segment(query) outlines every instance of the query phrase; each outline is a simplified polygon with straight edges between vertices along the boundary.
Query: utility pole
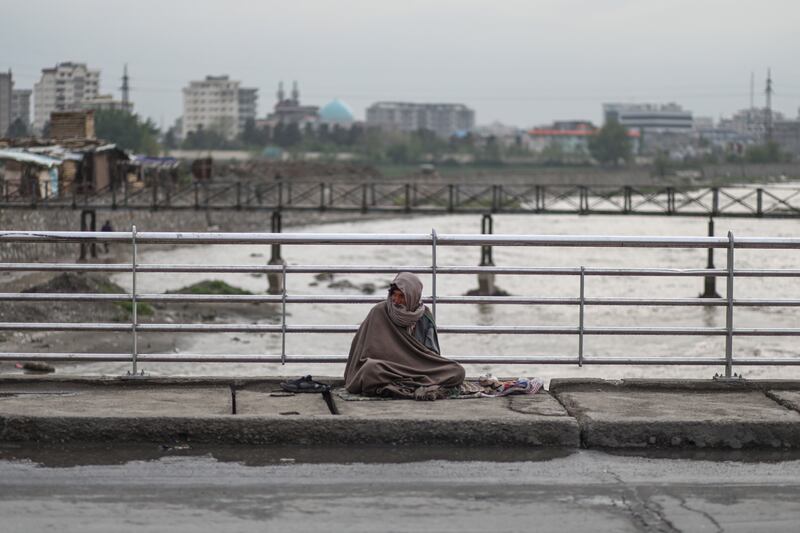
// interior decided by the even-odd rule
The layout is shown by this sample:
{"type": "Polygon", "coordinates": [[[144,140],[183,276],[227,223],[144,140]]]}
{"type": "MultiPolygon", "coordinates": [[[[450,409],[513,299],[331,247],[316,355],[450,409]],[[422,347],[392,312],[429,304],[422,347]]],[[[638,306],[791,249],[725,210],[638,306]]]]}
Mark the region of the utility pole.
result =
{"type": "Polygon", "coordinates": [[[772,90],[771,69],[768,69],[768,72],[765,91],[766,95],[765,123],[766,135],[766,142],[772,142],[772,132],[773,126],[771,104],[771,100],[773,89],[772,90]]]}

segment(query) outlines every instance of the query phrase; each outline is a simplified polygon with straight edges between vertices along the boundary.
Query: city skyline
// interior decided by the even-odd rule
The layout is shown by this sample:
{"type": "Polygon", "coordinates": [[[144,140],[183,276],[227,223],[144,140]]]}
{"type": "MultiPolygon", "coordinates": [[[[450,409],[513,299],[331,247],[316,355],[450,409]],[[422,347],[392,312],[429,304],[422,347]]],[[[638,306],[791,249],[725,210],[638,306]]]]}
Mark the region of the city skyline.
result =
{"type": "MultiPolygon", "coordinates": [[[[796,118],[800,104],[800,74],[793,64],[792,52],[800,43],[791,24],[800,16],[800,5],[782,0],[731,4],[710,0],[694,3],[682,1],[641,3],[624,0],[582,1],[501,2],[488,11],[476,2],[408,2],[403,8],[380,2],[366,7],[350,0],[335,4],[308,1],[288,6],[268,1],[259,4],[173,1],[155,11],[153,2],[143,1],[130,24],[90,24],[91,33],[62,31],[64,27],[89,23],[109,6],[93,0],[79,0],[66,4],[44,0],[35,1],[3,8],[14,24],[0,35],[0,68],[13,70],[16,88],[32,88],[44,69],[65,61],[83,62],[102,72],[100,92],[118,95],[124,63],[129,65],[132,98],[139,113],[168,128],[182,112],[182,89],[190,80],[225,74],[259,90],[259,118],[271,112],[278,81],[300,81],[304,103],[322,105],[338,97],[352,107],[357,118],[364,120],[366,107],[377,101],[461,103],[475,110],[477,124],[488,124],[496,120],[525,128],[560,120],[585,119],[601,123],[603,102],[677,103],[697,116],[721,117],[749,107],[751,71],[755,75],[754,101],[757,108],[764,105],[764,81],[769,67],[774,81],[773,109],[796,118]]],[[[111,2],[118,15],[135,12],[125,4],[111,2]]]]}

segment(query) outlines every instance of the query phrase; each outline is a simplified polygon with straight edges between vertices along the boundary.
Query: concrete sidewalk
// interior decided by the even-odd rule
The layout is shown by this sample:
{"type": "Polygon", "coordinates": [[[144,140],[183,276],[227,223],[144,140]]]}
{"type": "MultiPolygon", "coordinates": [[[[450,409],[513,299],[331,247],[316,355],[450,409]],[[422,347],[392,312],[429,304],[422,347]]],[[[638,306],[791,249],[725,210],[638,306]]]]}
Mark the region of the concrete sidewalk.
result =
{"type": "MultiPolygon", "coordinates": [[[[421,402],[394,400],[347,401],[333,393],[331,407],[320,394],[287,394],[280,390],[277,379],[191,378],[92,378],[0,376],[0,441],[110,441],[172,443],[315,444],[423,444],[625,448],[633,447],[800,448],[800,381],[721,382],[710,380],[552,380],[549,390],[534,395],[421,402]]],[[[337,386],[341,380],[317,378],[337,386]]]]}

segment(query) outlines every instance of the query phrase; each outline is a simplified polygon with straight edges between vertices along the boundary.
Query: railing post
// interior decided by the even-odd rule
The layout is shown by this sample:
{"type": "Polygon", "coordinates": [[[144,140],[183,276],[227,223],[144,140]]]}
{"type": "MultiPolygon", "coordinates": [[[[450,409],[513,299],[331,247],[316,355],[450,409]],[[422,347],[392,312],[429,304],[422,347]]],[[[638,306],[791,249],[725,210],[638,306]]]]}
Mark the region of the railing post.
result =
{"type": "Polygon", "coordinates": [[[241,201],[241,182],[237,181],[235,185],[236,193],[236,203],[235,208],[240,211],[242,206],[241,201]]]}
{"type": "Polygon", "coordinates": [[[326,209],[325,202],[325,184],[321,182],[320,187],[320,210],[323,211],[326,209]]]}
{"type": "Polygon", "coordinates": [[[543,196],[544,188],[539,185],[535,185],[535,206],[536,204],[535,211],[540,212],[543,208],[543,196]]]}
{"type": "Polygon", "coordinates": [[[579,186],[579,211],[581,214],[585,214],[589,212],[588,190],[586,186],[579,186]]]}
{"type": "Polygon", "coordinates": [[[719,214],[719,188],[712,188],[712,216],[715,216],[719,214]]]}
{"type": "Polygon", "coordinates": [[[451,213],[454,211],[454,185],[452,184],[448,184],[448,204],[447,211],[451,213]]]}
{"type": "MultiPolygon", "coordinates": [[[[283,278],[274,273],[267,273],[268,285],[268,294],[281,294],[285,289],[283,278]]],[[[271,257],[268,263],[270,265],[285,265],[285,261],[281,257],[281,244],[271,244],[271,257]]],[[[273,211],[271,219],[271,233],[277,234],[282,232],[282,215],[281,211],[273,211]]]]}
{"type": "Polygon", "coordinates": [[[136,226],[132,225],[131,233],[132,247],[132,258],[131,262],[132,282],[132,292],[131,296],[132,308],[131,315],[132,319],[131,323],[132,339],[132,359],[131,357],[132,368],[129,375],[136,376],[137,374],[138,343],[137,332],[138,316],[137,303],[137,273],[136,275],[137,259],[136,226]]]}
{"type": "Polygon", "coordinates": [[[112,209],[117,209],[117,180],[119,173],[119,166],[114,166],[115,171],[113,175],[112,174],[111,183],[112,205],[112,209]]]}
{"type": "Polygon", "coordinates": [[[762,217],[764,213],[763,212],[763,189],[758,187],[756,191],[757,195],[757,215],[758,217],[762,217]]]}
{"type": "Polygon", "coordinates": [[[580,278],[580,294],[579,317],[579,334],[578,357],[578,363],[579,367],[583,367],[584,357],[584,335],[585,313],[585,267],[581,265],[580,278]]]}
{"type": "Polygon", "coordinates": [[[194,208],[198,211],[200,207],[199,194],[199,183],[196,181],[193,182],[194,196],[194,208]]]}
{"type": "Polygon", "coordinates": [[[632,210],[632,188],[629,186],[625,186],[624,191],[624,212],[629,214],[632,210]]]}
{"type": "MultiPolygon", "coordinates": [[[[491,272],[480,272],[478,275],[478,294],[490,296],[495,295],[495,273],[491,272]]],[[[491,245],[481,245],[481,254],[479,267],[490,267],[494,266],[493,257],[493,249],[491,245]]],[[[493,218],[491,214],[484,214],[481,223],[481,231],[482,235],[489,235],[493,234],[493,218]]]]}
{"type": "MultiPolygon", "coordinates": [[[[700,297],[703,298],[718,298],[720,297],[716,290],[716,276],[710,275],[704,277],[704,290],[700,297]]],[[[707,269],[715,269],[714,260],[714,248],[710,246],[707,251],[707,269]]],[[[710,216],[708,226],[708,237],[714,237],[714,222],[713,217],[710,216]]]]}
{"type": "Polygon", "coordinates": [[[282,316],[281,339],[281,365],[285,365],[286,361],[286,302],[287,298],[286,281],[286,275],[287,267],[284,261],[282,267],[282,316]]]}
{"type": "Polygon", "coordinates": [[[728,231],[727,270],[727,300],[726,319],[725,372],[725,378],[732,378],[733,340],[733,306],[734,284],[734,250],[735,244],[733,231],[728,231]]]}
{"type": "Polygon", "coordinates": [[[675,193],[673,187],[667,187],[666,191],[667,195],[667,214],[674,214],[675,210],[675,193]]]}
{"type": "Polygon", "coordinates": [[[436,321],[436,312],[437,290],[437,233],[435,228],[431,230],[432,244],[432,312],[435,324],[436,321]]]}
{"type": "MultiPolygon", "coordinates": [[[[172,195],[173,189],[173,184],[168,174],[165,180],[165,188],[166,196],[165,201],[167,206],[171,206],[172,195]]],[[[159,171],[160,175],[163,171],[159,171]]]]}
{"type": "Polygon", "coordinates": [[[367,213],[368,207],[368,186],[366,183],[362,184],[362,193],[361,212],[363,213],[367,213]]]}
{"type": "Polygon", "coordinates": [[[157,172],[152,181],[152,210],[158,210],[158,175],[157,172]]]}
{"type": "Polygon", "coordinates": [[[404,187],[405,191],[405,204],[404,208],[405,212],[410,212],[411,210],[411,188],[410,184],[406,184],[404,187]]]}

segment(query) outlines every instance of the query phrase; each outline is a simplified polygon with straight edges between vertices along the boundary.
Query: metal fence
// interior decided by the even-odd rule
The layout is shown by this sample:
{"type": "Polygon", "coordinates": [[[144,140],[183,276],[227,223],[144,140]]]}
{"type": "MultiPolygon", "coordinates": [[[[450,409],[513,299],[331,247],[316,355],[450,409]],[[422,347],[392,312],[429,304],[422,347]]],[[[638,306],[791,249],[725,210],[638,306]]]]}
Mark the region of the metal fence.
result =
{"type": "Polygon", "coordinates": [[[293,334],[353,334],[358,325],[295,325],[287,323],[286,304],[359,304],[380,302],[384,296],[291,295],[286,291],[286,280],[289,275],[314,273],[393,274],[401,270],[432,276],[431,294],[425,298],[435,317],[437,305],[501,304],[578,307],[578,323],[573,327],[528,325],[520,326],[439,325],[438,331],[450,334],[571,335],[577,338],[577,353],[550,356],[452,355],[453,360],[471,364],[668,365],[718,365],[724,368],[724,375],[731,378],[733,366],[800,365],[800,358],[734,357],[734,338],[738,336],[800,336],[800,328],[734,328],[733,320],[736,307],[799,307],[799,299],[736,299],[734,289],[736,278],[800,278],[800,269],[735,269],[735,251],[745,249],[800,250],[800,238],[728,237],[638,237],[439,234],[353,234],[136,232],[135,225],[130,232],[86,232],[0,231],[0,243],[72,243],[87,245],[106,242],[130,245],[131,262],[110,264],[66,263],[0,263],[0,272],[92,272],[131,273],[132,291],[122,294],[0,293],[0,302],[131,302],[130,323],[46,323],[2,322],[0,331],[51,331],[122,332],[131,334],[131,352],[120,353],[1,352],[0,361],[129,362],[135,375],[141,362],[300,363],[343,363],[347,355],[286,355],[286,336],[293,334]],[[437,249],[450,246],[600,247],[621,248],[693,248],[726,250],[726,268],[684,269],[658,268],[546,268],[519,266],[464,266],[442,265],[437,262],[437,249]],[[420,246],[430,249],[430,265],[239,265],[139,264],[138,245],[193,245],[213,244],[292,245],[311,246],[334,245],[420,246]],[[179,353],[139,353],[138,334],[150,332],[199,333],[276,333],[281,335],[281,353],[254,355],[179,353]],[[579,293],[573,298],[501,296],[464,296],[438,295],[436,281],[442,277],[468,274],[540,276],[572,276],[578,278],[579,293]],[[726,279],[726,296],[717,298],[625,298],[585,297],[585,279],[598,276],[670,277],[710,277],[726,279]],[[137,278],[144,273],[261,273],[279,281],[280,293],[251,295],[141,294],[137,289],[137,278]],[[725,353],[718,356],[622,357],[591,356],[584,353],[584,337],[601,335],[720,336],[725,337],[725,353]],[[585,310],[592,306],[716,306],[725,308],[725,327],[597,327],[585,325],[585,310]],[[271,303],[281,306],[280,324],[139,323],[138,303],[221,303],[271,303]]]}
{"type": "Polygon", "coordinates": [[[154,179],[130,184],[126,181],[97,190],[73,187],[59,195],[47,189],[28,191],[10,183],[0,184],[0,207],[12,209],[193,210],[376,212],[476,213],[585,214],[621,215],[780,218],[800,218],[800,188],[794,185],[772,184],[766,186],[736,185],[722,187],[658,186],[603,186],[509,183],[448,183],[433,179],[425,182],[365,181],[281,181],[265,183],[252,180],[173,182],[168,179],[154,179]]]}

